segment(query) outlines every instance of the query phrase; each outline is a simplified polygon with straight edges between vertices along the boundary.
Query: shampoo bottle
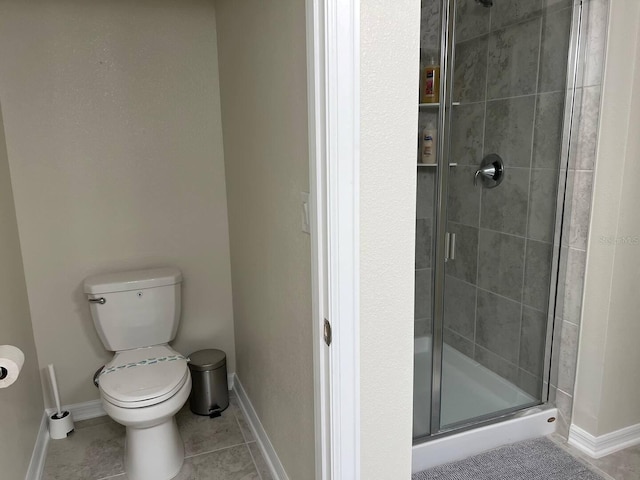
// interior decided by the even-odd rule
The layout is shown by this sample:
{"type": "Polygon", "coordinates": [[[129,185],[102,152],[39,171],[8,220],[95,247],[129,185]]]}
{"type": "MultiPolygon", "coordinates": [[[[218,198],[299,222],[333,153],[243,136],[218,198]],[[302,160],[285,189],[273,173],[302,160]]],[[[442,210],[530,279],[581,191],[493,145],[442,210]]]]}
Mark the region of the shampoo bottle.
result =
{"type": "Polygon", "coordinates": [[[421,99],[419,100],[423,103],[439,103],[440,76],[440,66],[436,64],[435,56],[430,56],[423,69],[422,80],[421,99]]]}
{"type": "Polygon", "coordinates": [[[422,132],[422,137],[421,160],[420,160],[422,164],[434,164],[437,162],[436,155],[436,148],[437,130],[433,122],[429,122],[422,132]]]}

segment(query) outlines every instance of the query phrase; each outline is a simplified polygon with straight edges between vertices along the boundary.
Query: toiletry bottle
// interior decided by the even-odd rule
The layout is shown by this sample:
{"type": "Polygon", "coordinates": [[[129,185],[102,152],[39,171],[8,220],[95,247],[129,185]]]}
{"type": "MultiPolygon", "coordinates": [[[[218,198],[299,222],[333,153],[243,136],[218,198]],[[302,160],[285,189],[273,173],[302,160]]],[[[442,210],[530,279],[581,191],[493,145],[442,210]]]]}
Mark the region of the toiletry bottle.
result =
{"type": "Polygon", "coordinates": [[[423,96],[424,82],[424,66],[426,61],[427,61],[424,55],[424,51],[420,48],[420,58],[418,76],[419,76],[418,103],[422,103],[423,96]]]}
{"type": "Polygon", "coordinates": [[[435,56],[431,55],[427,61],[423,69],[422,79],[421,100],[422,103],[439,103],[440,76],[440,66],[436,64],[435,56]]]}
{"type": "Polygon", "coordinates": [[[422,143],[420,164],[434,164],[437,162],[436,155],[436,150],[437,130],[433,122],[429,122],[422,132],[422,143]]]}

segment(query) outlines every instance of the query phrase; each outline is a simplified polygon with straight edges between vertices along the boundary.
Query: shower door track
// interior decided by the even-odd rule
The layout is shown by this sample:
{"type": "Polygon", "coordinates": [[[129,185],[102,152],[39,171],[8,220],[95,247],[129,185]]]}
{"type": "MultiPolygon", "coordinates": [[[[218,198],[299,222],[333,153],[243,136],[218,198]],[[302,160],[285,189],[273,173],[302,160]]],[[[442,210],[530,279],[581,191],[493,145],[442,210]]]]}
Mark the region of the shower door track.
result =
{"type": "MultiPolygon", "coordinates": [[[[524,417],[536,412],[547,411],[555,411],[555,408],[544,402],[533,402],[529,404],[508,409],[477,417],[470,421],[457,423],[446,429],[435,433],[416,437],[412,440],[414,446],[426,443],[441,438],[461,433],[478,428],[504,422],[508,420],[524,417]]],[[[555,413],[548,419],[548,423],[552,423],[556,420],[555,413]]]]}

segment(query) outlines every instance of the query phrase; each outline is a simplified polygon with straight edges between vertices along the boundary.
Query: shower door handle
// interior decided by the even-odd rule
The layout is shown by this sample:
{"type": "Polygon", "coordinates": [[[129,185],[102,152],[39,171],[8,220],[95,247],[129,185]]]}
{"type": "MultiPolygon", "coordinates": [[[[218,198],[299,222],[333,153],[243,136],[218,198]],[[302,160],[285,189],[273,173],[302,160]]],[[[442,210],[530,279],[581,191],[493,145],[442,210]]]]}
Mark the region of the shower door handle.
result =
{"type": "Polygon", "coordinates": [[[456,234],[451,232],[450,236],[449,255],[449,259],[451,260],[455,260],[456,254],[456,234]]]}
{"type": "Polygon", "coordinates": [[[445,237],[445,262],[449,260],[455,260],[456,252],[456,234],[454,233],[446,232],[445,237]]]}
{"type": "Polygon", "coordinates": [[[445,234],[445,261],[446,263],[449,259],[450,255],[450,234],[451,233],[447,232],[445,234]]]}

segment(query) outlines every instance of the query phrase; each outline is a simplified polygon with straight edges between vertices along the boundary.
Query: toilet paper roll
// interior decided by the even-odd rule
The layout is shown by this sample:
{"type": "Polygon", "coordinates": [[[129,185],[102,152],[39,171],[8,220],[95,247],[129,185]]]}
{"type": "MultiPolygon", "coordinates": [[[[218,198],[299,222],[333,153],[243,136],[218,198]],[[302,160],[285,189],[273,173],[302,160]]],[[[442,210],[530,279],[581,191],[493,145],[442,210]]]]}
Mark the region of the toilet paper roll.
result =
{"type": "Polygon", "coordinates": [[[17,347],[10,345],[0,345],[0,388],[6,388],[13,384],[17,379],[25,360],[24,353],[17,347]]]}

